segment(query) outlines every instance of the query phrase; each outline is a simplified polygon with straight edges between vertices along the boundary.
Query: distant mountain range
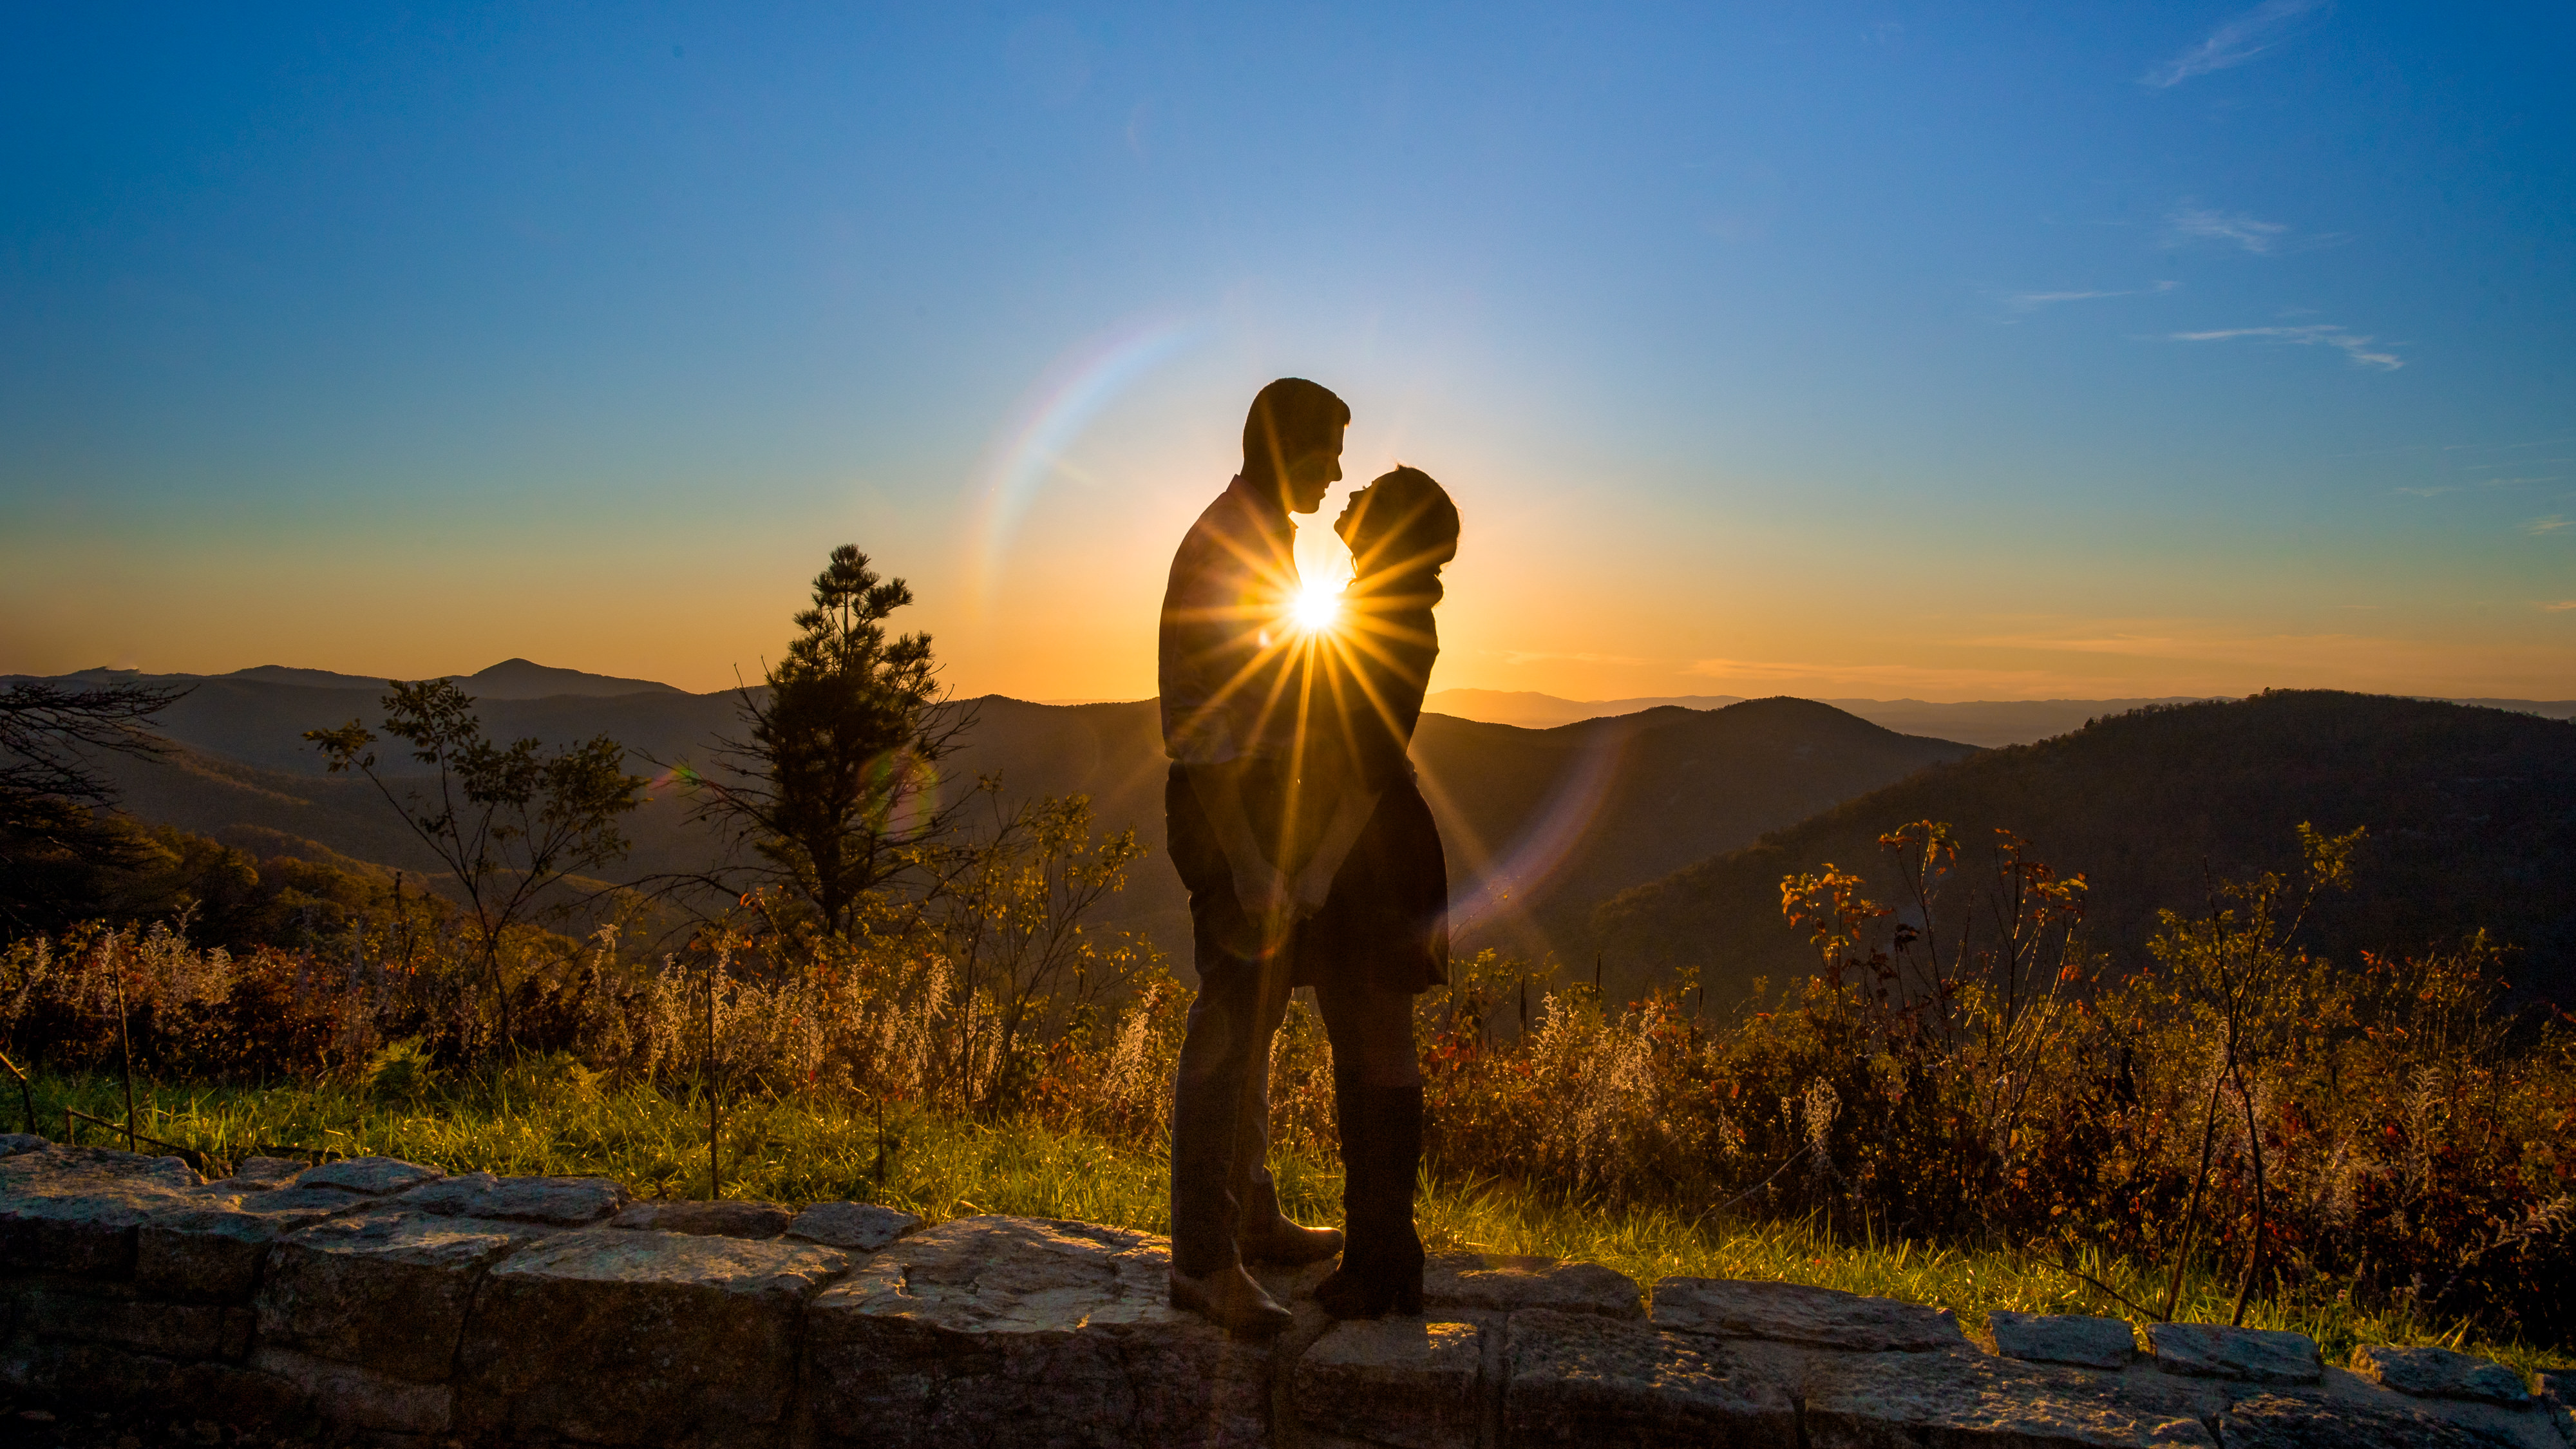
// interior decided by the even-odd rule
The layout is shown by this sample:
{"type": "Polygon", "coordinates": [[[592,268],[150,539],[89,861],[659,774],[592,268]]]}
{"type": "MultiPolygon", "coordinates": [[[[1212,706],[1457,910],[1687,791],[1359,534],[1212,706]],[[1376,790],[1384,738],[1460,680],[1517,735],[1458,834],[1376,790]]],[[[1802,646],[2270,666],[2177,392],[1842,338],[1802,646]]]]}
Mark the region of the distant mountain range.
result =
{"type": "MultiPolygon", "coordinates": [[[[2086,722],[2153,705],[2195,702],[2205,696],[1945,702],[1836,698],[1819,701],[1899,732],[1931,736],[1992,748],[2030,743],[2081,728],[2086,722]]],[[[1426,707],[1460,717],[1539,728],[1669,706],[1712,710],[1738,701],[1736,696],[1692,696],[1576,701],[1536,692],[1457,689],[1432,692],[1426,707]]],[[[2576,701],[2538,701],[2478,698],[2450,701],[2565,719],[2576,716],[2576,701]]]]}
{"type": "MultiPolygon", "coordinates": [[[[477,699],[531,699],[558,696],[618,696],[648,693],[681,694],[675,687],[653,681],[619,678],[542,665],[515,657],[470,675],[450,675],[477,699]]],[[[380,692],[388,682],[382,677],[352,675],[269,664],[218,675],[169,674],[147,675],[139,672],[98,668],[58,677],[64,680],[94,683],[124,682],[141,680],[159,682],[228,681],[328,689],[366,689],[380,692]]],[[[0,676],[1,680],[26,676],[0,676]]]]}
{"type": "MultiPolygon", "coordinates": [[[[1955,742],[1907,737],[1813,702],[1773,698],[1706,712],[1670,707],[1542,730],[1426,715],[1413,752],[1449,850],[1461,944],[1498,943],[1533,955],[1581,953],[1589,910],[1608,895],[1789,825],[1839,801],[1973,750],[1955,742]]],[[[435,869],[393,813],[363,782],[327,777],[301,732],[357,719],[375,726],[382,682],[331,675],[327,686],[252,672],[208,678],[118,675],[118,679],[191,685],[155,722],[182,750],[164,762],[107,761],[134,815],[207,834],[247,827],[273,851],[275,837],[303,837],[344,855],[419,872],[435,869]]],[[[967,702],[978,722],[946,769],[958,789],[998,772],[1008,799],[1086,793],[1103,829],[1135,828],[1154,853],[1115,908],[1118,922],[1150,931],[1171,952],[1187,949],[1186,900],[1162,856],[1164,761],[1154,701],[1052,707],[994,696],[967,702]]],[[[707,762],[714,737],[738,732],[736,696],[657,691],[480,697],[477,708],[493,737],[568,742],[606,733],[651,760],[707,762]]],[[[685,821],[687,802],[666,788],[631,819],[630,876],[693,869],[713,857],[714,841],[685,821]]]]}
{"type": "Polygon", "coordinates": [[[1686,964],[1701,967],[1714,997],[1764,976],[1777,985],[1812,967],[1811,948],[1779,913],[1782,876],[1832,863],[1863,875],[1872,900],[1901,904],[1896,874],[1877,837],[1915,819],[1945,820],[1960,832],[1960,880],[1990,866],[1992,830],[2006,827],[2027,840],[2033,857],[2089,878],[2089,933],[2124,965],[2138,965],[2157,909],[2203,910],[2206,880],[2297,868],[2296,825],[2332,832],[2368,828],[2354,893],[2323,900],[2314,918],[2314,943],[2338,960],[2423,949],[2482,925],[2525,951],[2510,973],[2538,996],[2576,1006],[2576,723],[2519,712],[2382,696],[2284,690],[2237,701],[2193,704],[2119,715],[2039,744],[1980,753],[1871,791],[1751,846],[1708,859],[1609,899],[1595,915],[1593,937],[1629,986],[1686,964]]]}
{"type": "MultiPolygon", "coordinates": [[[[1541,728],[1426,713],[1413,753],[1448,849],[1461,947],[1489,944],[1583,968],[1598,953],[1614,993],[1693,963],[1719,994],[1760,974],[1778,982],[1806,966],[1805,944],[1778,915],[1780,876],[1831,861],[1890,885],[1876,835],[1915,818],[1947,819],[1973,844],[2001,825],[2029,839],[2038,857],[2092,878],[2095,934],[2134,951],[2158,906],[2195,907],[2203,875],[2288,865],[2296,823],[2373,830],[2360,893],[2321,919],[2337,948],[2403,949],[2482,923],[2529,948],[2525,975],[2550,996],[2576,1003],[2576,782],[2576,706],[2500,700],[2491,708],[2313,691],[2134,709],[2130,700],[1967,703],[1696,699],[1719,707],[1442,691],[1434,708],[1602,709],[1601,715],[1541,728]],[[2046,742],[1996,750],[1889,724],[1943,718],[1983,736],[2066,725],[2046,742]]],[[[274,667],[206,678],[89,671],[68,679],[185,683],[193,688],[157,720],[180,749],[166,762],[109,761],[131,812],[277,855],[296,839],[359,860],[425,873],[436,867],[364,782],[326,777],[302,730],[377,717],[382,680],[274,667]]],[[[979,720],[947,770],[957,789],[998,771],[1010,800],[1084,792],[1102,829],[1135,828],[1150,850],[1110,923],[1149,931],[1178,961],[1187,958],[1186,901],[1162,856],[1164,762],[1153,700],[1054,706],[991,696],[965,703],[979,720]]],[[[714,737],[737,732],[737,698],[512,661],[462,679],[494,737],[569,742],[605,733],[654,760],[707,762],[714,737]]],[[[698,868],[715,850],[666,781],[630,824],[636,847],[621,878],[698,868]]]]}

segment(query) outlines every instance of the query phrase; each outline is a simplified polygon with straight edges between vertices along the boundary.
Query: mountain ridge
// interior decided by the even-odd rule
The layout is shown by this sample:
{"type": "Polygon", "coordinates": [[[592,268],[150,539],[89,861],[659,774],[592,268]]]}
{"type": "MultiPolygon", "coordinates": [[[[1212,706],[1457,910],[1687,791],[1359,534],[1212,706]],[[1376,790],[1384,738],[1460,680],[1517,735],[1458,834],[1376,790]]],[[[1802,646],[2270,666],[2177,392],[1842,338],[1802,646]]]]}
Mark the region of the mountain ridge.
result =
{"type": "MultiPolygon", "coordinates": [[[[1541,731],[1426,714],[1413,752],[1449,849],[1464,946],[1493,942],[1536,956],[1582,952],[1590,907],[1608,894],[1788,825],[1851,795],[1972,750],[1967,744],[1905,736],[1812,702],[1776,698],[1707,711],[1668,708],[1541,731]]],[[[374,692],[218,677],[200,682],[156,721],[181,750],[165,761],[105,761],[136,816],[210,835],[235,824],[275,830],[393,868],[431,868],[394,815],[361,782],[326,775],[303,730],[378,719],[374,692]]],[[[1132,828],[1155,855],[1162,854],[1165,760],[1154,700],[1052,707],[993,695],[962,703],[979,721],[942,770],[954,790],[999,772],[1007,800],[1084,793],[1102,831],[1132,828]]],[[[714,737],[740,734],[733,695],[672,693],[479,700],[475,707],[491,737],[565,744],[608,733],[632,750],[639,773],[686,758],[706,767],[714,737]]],[[[690,871],[712,855],[713,839],[685,820],[689,803],[667,779],[628,823],[636,848],[626,874],[690,871]]],[[[1149,859],[1135,874],[1108,922],[1147,930],[1175,957],[1186,957],[1186,901],[1167,864],[1149,859]]]]}
{"type": "MultiPolygon", "coordinates": [[[[424,677],[454,679],[477,699],[528,699],[564,696],[613,697],[630,694],[687,693],[673,686],[650,680],[622,678],[535,663],[515,656],[473,673],[424,677]]],[[[261,665],[220,674],[157,673],[101,667],[52,676],[17,674],[0,675],[0,681],[26,679],[104,683],[163,683],[228,681],[325,689],[384,690],[389,678],[279,665],[261,665]]]]}
{"type": "Polygon", "coordinates": [[[1861,875],[1868,897],[1893,904],[1902,894],[1877,836],[1920,818],[1944,821],[1958,832],[1962,884],[1984,863],[1998,827],[2026,840],[2031,858],[2088,878],[2086,926],[2119,967],[2141,966],[2156,909],[2202,910],[2206,881],[2297,869],[2296,825],[2332,833],[2367,828],[2355,891],[2320,902],[2311,942],[2333,959],[2429,949],[2483,926],[2522,951],[2513,972],[2534,996],[2576,1005],[2576,723],[2490,708],[2328,691],[2275,691],[2241,700],[2169,706],[2114,716],[2045,742],[1973,754],[1861,794],[1796,825],[1611,896],[1594,911],[1591,930],[1627,989],[1697,966],[1714,996],[1764,977],[1776,984],[1813,967],[1812,950],[1779,914],[1780,879],[1832,863],[1861,875]]]}
{"type": "MultiPolygon", "coordinates": [[[[2132,698],[1945,701],[1825,698],[1818,701],[1900,732],[1950,739],[1990,748],[2029,743],[2080,728],[2089,721],[2145,707],[2233,697],[2182,695],[2132,698]]],[[[1735,696],[1693,696],[1577,701],[1538,692],[1457,689],[1432,692],[1425,706],[1462,717],[1541,728],[1588,718],[1613,716],[1666,705],[1710,709],[1735,696]]],[[[2561,719],[2576,716],[2576,700],[2545,701],[2461,697],[2445,702],[2503,709],[2561,719]]]]}

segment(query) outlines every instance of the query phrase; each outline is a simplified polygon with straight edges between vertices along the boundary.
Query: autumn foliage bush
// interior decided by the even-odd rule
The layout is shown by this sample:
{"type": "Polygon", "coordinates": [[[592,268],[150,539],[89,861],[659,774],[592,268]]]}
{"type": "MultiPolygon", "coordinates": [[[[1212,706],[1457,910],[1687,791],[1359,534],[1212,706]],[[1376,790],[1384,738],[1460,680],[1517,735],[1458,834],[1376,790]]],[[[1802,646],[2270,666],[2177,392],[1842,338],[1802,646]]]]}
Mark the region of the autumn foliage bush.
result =
{"type": "MultiPolygon", "coordinates": [[[[1812,930],[1820,968],[1809,978],[1721,1020],[1696,1010],[1687,982],[1612,1010],[1583,985],[1545,989],[1527,1030],[1505,1031],[1528,977],[1517,964],[1479,957],[1419,1013],[1438,1171],[1552,1185],[1583,1198],[1678,1205],[1694,1211],[1818,1218],[1858,1234],[2023,1246],[2071,1265],[2091,1250],[2179,1274],[2186,1261],[2219,1268],[2251,1296],[2351,1297],[2564,1338],[2576,1294],[2569,1230],[2576,1179],[2576,1036],[2546,1010],[2507,1011],[2498,949],[2482,935],[2426,955],[2332,963],[2297,947],[2302,912],[2318,893],[2347,886],[2356,839],[2307,836],[2304,874],[2219,884],[2203,914],[2161,918],[2148,971],[2105,981],[2082,937],[2083,880],[2060,878],[2006,835],[1976,885],[1983,937],[1937,942],[1923,930],[1941,891],[1967,887],[1949,831],[1926,821],[1885,837],[1906,910],[1867,900],[1858,875],[1830,868],[1783,882],[1784,910],[1812,930]]],[[[2173,1311],[2172,1293],[2130,1306],[2149,1317],[2173,1311]]],[[[1323,1136],[1320,1123],[1281,1123],[1283,1133],[1323,1136]]]]}
{"type": "MultiPolygon", "coordinates": [[[[1885,836],[1884,905],[1858,872],[1828,868],[1782,882],[1783,908],[1817,950],[1814,973],[1736,1008],[1708,1008],[1687,978],[1620,1006],[1584,983],[1489,952],[1455,963],[1450,984],[1418,999],[1433,1172],[1510,1182],[1591,1204],[1644,1204],[1733,1219],[1798,1218],[1854,1234],[2018,1247],[2070,1266],[2109,1257],[2151,1269],[2129,1306],[2146,1317],[2171,1312],[2185,1264],[2225,1273],[2240,1298],[2343,1299],[2559,1340],[2576,1330],[2570,1194],[2576,1190],[2576,1034],[2545,1009],[2512,1007],[2500,976],[2507,954],[2481,935],[2419,954],[2329,962],[2299,944],[2308,904],[2351,883],[2357,838],[2305,835],[2301,873],[2214,884],[2203,911],[2161,917],[2146,970],[2110,980],[2083,931],[2084,880],[2061,877],[2009,836],[1967,851],[1944,826],[1925,821],[1885,836]],[[1977,922],[1944,939],[1927,922],[1977,922]]],[[[758,895],[675,951],[638,959],[607,929],[586,941],[526,938],[520,1048],[580,1071],[682,1095],[912,1102],[947,1114],[1020,1116],[1157,1149],[1168,1131],[1169,1087],[1191,995],[1143,942],[1091,930],[1085,917],[1142,854],[1130,836],[1095,840],[1074,801],[1017,816],[941,895],[874,904],[851,935],[821,936],[758,895]]],[[[0,1007],[14,1060],[50,1069],[113,1070],[128,1050],[138,1070],[166,1077],[342,1078],[415,1095],[489,1057],[473,944],[418,904],[407,914],[354,911],[340,939],[300,950],[199,948],[176,929],[86,927],[0,952],[0,1007]]],[[[1301,1001],[1273,1046],[1273,1141],[1321,1157],[1335,1144],[1329,1056],[1317,1018],[1301,1001]]]]}

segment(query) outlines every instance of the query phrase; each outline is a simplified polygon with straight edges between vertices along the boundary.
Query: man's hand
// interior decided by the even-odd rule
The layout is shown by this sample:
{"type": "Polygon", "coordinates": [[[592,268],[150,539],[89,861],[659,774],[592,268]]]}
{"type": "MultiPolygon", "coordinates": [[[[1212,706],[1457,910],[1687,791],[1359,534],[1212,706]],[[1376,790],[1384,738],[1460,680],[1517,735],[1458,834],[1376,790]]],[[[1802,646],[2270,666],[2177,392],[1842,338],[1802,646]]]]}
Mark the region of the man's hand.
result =
{"type": "Polygon", "coordinates": [[[1265,942],[1275,943],[1287,933],[1295,898],[1292,884],[1265,856],[1251,826],[1242,796],[1244,764],[1240,761],[1187,768],[1187,779],[1207,818],[1229,866],[1238,903],[1265,942]]]}

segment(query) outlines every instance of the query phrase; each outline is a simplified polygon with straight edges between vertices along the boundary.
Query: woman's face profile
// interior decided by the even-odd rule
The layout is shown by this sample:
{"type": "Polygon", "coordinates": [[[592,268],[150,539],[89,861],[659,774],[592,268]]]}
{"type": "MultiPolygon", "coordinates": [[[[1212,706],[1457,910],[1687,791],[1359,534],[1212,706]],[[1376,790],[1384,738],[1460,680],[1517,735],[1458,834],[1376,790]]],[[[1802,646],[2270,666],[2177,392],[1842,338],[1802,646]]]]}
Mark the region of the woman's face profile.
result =
{"type": "Polygon", "coordinates": [[[1365,502],[1376,485],[1372,483],[1352,493],[1334,523],[1334,531],[1357,558],[1360,548],[1359,541],[1355,536],[1367,511],[1365,502]]]}

